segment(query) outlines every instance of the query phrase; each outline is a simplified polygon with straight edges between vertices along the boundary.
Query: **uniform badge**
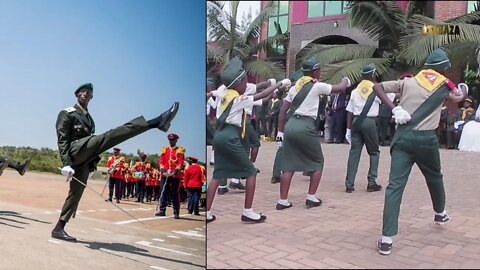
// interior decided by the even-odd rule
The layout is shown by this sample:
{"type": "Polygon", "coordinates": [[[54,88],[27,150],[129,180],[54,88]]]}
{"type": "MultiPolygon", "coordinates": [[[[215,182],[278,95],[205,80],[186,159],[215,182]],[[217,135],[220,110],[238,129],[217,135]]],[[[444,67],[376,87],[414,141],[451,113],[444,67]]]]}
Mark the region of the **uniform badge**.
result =
{"type": "Polygon", "coordinates": [[[70,108],[66,108],[65,110],[68,114],[69,113],[76,111],[77,110],[73,107],[68,107],[70,108]]]}

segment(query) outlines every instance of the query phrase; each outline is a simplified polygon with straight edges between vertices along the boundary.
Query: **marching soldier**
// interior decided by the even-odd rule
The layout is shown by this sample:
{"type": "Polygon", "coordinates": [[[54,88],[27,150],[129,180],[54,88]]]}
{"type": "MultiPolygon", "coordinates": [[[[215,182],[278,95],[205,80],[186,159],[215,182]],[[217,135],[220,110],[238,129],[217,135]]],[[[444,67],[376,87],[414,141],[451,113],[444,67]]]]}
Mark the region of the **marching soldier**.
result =
{"type": "MultiPolygon", "coordinates": [[[[370,158],[370,166],[367,179],[368,179],[367,192],[381,191],[382,186],[376,183],[377,178],[380,153],[379,146],[379,139],[376,127],[376,117],[378,116],[380,100],[373,91],[373,86],[376,81],[375,73],[376,69],[375,64],[368,64],[363,67],[362,72],[363,80],[358,84],[357,88],[352,91],[350,100],[347,106],[347,131],[345,136],[351,147],[349,154],[345,184],[347,193],[351,193],[355,190],[354,185],[363,146],[365,145],[370,158]]],[[[392,102],[395,97],[395,94],[389,93],[389,97],[392,102]]]]}
{"type": "Polygon", "coordinates": [[[31,162],[31,158],[26,159],[23,163],[20,163],[9,159],[2,156],[0,156],[0,175],[2,175],[4,170],[8,167],[17,170],[18,173],[22,176],[24,175],[29,166],[31,162]]]}
{"type": "Polygon", "coordinates": [[[464,98],[464,94],[447,78],[442,73],[451,67],[448,57],[442,49],[438,48],[431,53],[426,60],[424,67],[415,77],[394,81],[388,81],[373,85],[373,89],[380,99],[391,109],[398,127],[392,140],[390,149],[391,155],[391,161],[389,183],[386,189],[383,217],[382,237],[377,243],[378,252],[383,255],[389,255],[392,248],[392,237],[398,233],[398,220],[402,198],[412,166],[416,163],[424,176],[430,193],[434,212],[434,223],[441,225],[446,224],[450,219],[445,210],[445,192],[442,175],[438,141],[435,130],[438,126],[443,102],[447,98],[454,102],[459,102],[464,98]],[[399,105],[395,106],[386,95],[386,93],[401,93],[399,105]]]}
{"type": "Polygon", "coordinates": [[[197,164],[198,159],[194,157],[188,157],[191,163],[185,171],[184,174],[184,185],[187,191],[188,209],[188,214],[200,215],[199,210],[199,202],[201,194],[203,182],[203,168],[197,164]]]}
{"type": "Polygon", "coordinates": [[[109,157],[106,164],[109,174],[109,194],[108,201],[112,201],[113,192],[115,188],[115,198],[117,203],[120,203],[121,191],[121,182],[124,178],[123,172],[124,166],[124,158],[120,154],[121,149],[117,147],[113,148],[114,155],[109,157]]]}
{"type": "Polygon", "coordinates": [[[137,199],[136,202],[144,203],[145,194],[146,180],[146,174],[147,170],[145,161],[147,156],[144,152],[140,153],[140,161],[137,161],[133,167],[132,170],[133,177],[135,178],[136,184],[137,199]]]}
{"type": "MultiPolygon", "coordinates": [[[[243,212],[241,219],[244,222],[252,222],[256,223],[263,222],[267,216],[253,212],[252,206],[255,189],[256,177],[257,171],[250,158],[246,149],[248,142],[246,138],[247,119],[245,109],[251,107],[256,100],[262,99],[262,102],[268,102],[274,90],[279,87],[290,83],[289,79],[268,87],[264,91],[251,95],[245,95],[247,81],[246,72],[242,66],[242,62],[238,57],[234,57],[226,66],[221,76],[221,79],[227,89],[219,108],[217,107],[221,114],[217,122],[219,126],[214,138],[215,156],[216,161],[212,179],[207,190],[207,222],[211,222],[215,220],[215,216],[210,214],[211,208],[220,180],[228,178],[247,178],[246,183],[245,201],[243,212]]],[[[211,96],[214,93],[208,93],[207,96],[211,96]]]]}
{"type": "Polygon", "coordinates": [[[167,136],[169,141],[170,147],[162,147],[159,163],[162,175],[161,182],[161,193],[159,203],[159,209],[155,216],[166,216],[167,196],[170,193],[172,201],[174,216],[175,219],[179,219],[180,206],[179,189],[179,183],[182,176],[182,168],[184,164],[184,160],[185,148],[176,145],[179,138],[177,134],[172,133],[167,136]]]}
{"type": "Polygon", "coordinates": [[[320,75],[320,63],[315,58],[302,61],[302,69],[304,74],[289,91],[279,115],[279,125],[277,137],[277,141],[284,142],[283,148],[283,156],[281,168],[282,172],[280,183],[280,198],[277,203],[276,209],[281,210],[292,207],[292,204],[288,202],[288,194],[292,178],[296,171],[308,172],[310,176],[310,183],[305,204],[307,208],[316,207],[320,206],[323,202],[316,197],[316,192],[321,179],[324,163],[324,159],[320,142],[320,136],[315,123],[318,115],[318,111],[321,95],[327,95],[344,92],[350,85],[350,80],[344,77],[341,84],[333,85],[322,83],[317,81],[320,75]],[[287,117],[287,109],[289,115],[287,124],[284,123],[287,117]]]}
{"type": "Polygon", "coordinates": [[[59,151],[63,167],[61,170],[62,175],[75,178],[70,181],[70,187],[69,192],[61,211],[60,217],[56,225],[51,234],[52,238],[76,242],[75,238],[68,235],[64,229],[65,226],[77,209],[89,176],[93,173],[100,159],[99,155],[114,146],[128,139],[143,133],[150,129],[157,128],[164,132],[168,131],[171,122],[178,111],[179,103],[175,102],[173,106],[156,118],[146,121],[143,116],[138,117],[123,125],[112,129],[102,134],[94,135],[95,129],[95,124],[88,110],[88,105],[93,96],[93,85],[90,83],[79,86],[75,91],[75,95],[77,99],[77,104],[59,112],[56,123],[56,127],[59,151]]]}
{"type": "Polygon", "coordinates": [[[152,198],[153,187],[152,174],[151,162],[146,162],[146,172],[145,189],[145,194],[146,202],[151,202],[152,198]]]}

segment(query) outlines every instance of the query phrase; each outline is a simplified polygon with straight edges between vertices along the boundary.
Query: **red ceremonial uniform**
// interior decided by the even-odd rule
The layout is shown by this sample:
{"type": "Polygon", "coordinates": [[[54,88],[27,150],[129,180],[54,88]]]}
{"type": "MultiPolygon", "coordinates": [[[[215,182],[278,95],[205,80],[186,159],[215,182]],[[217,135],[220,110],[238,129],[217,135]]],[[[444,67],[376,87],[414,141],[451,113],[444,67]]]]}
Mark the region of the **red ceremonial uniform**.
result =
{"type": "Polygon", "coordinates": [[[113,178],[121,179],[122,181],[124,178],[124,174],[123,176],[122,172],[124,168],[124,159],[125,158],[121,157],[110,156],[108,160],[107,161],[106,167],[110,172],[110,176],[113,178]]]}
{"type": "Polygon", "coordinates": [[[182,178],[182,167],[184,164],[184,160],[185,148],[179,146],[169,147],[164,147],[161,149],[161,153],[159,161],[160,170],[165,169],[166,171],[170,170],[173,173],[177,168],[178,172],[172,177],[179,179],[182,178]]]}
{"type": "Polygon", "coordinates": [[[184,179],[185,187],[190,188],[201,188],[203,183],[203,171],[200,165],[193,163],[195,164],[192,164],[185,170],[184,175],[184,179]]]}

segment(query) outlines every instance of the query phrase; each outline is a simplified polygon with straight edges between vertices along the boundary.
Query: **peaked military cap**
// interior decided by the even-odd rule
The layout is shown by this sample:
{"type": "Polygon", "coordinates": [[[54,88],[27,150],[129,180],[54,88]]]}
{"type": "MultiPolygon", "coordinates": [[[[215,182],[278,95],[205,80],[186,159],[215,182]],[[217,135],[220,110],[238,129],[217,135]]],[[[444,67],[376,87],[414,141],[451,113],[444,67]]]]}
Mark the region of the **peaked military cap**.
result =
{"type": "Polygon", "coordinates": [[[77,95],[79,91],[85,88],[85,89],[89,89],[93,91],[93,85],[90,83],[86,83],[81,85],[76,89],[75,93],[74,91],[75,95],[77,95]]]}
{"type": "Polygon", "coordinates": [[[437,48],[432,52],[430,54],[427,58],[425,62],[424,67],[433,69],[438,71],[442,71],[447,69],[451,67],[448,57],[445,51],[441,48],[437,48]]]}
{"type": "Polygon", "coordinates": [[[300,69],[295,71],[291,74],[290,78],[290,82],[291,80],[292,85],[299,79],[303,76],[303,71],[300,69]]]}
{"type": "Polygon", "coordinates": [[[238,56],[234,58],[225,66],[223,71],[220,77],[223,84],[228,88],[230,87],[241,80],[246,76],[246,71],[242,68],[243,62],[238,56]]]}
{"type": "Polygon", "coordinates": [[[194,163],[198,161],[198,159],[196,157],[190,156],[187,158],[194,163]]]}
{"type": "Polygon", "coordinates": [[[179,138],[180,137],[176,134],[170,133],[172,134],[168,134],[168,140],[178,140],[179,138]]]}
{"type": "Polygon", "coordinates": [[[121,151],[121,149],[117,147],[115,147],[114,146],[113,151],[121,151]]]}
{"type": "Polygon", "coordinates": [[[376,70],[376,66],[372,63],[371,63],[369,64],[368,64],[364,66],[363,67],[361,73],[365,75],[373,76],[374,75],[376,70]]]}
{"type": "Polygon", "coordinates": [[[312,58],[307,59],[303,61],[302,62],[302,66],[301,70],[304,71],[311,71],[316,70],[320,68],[320,63],[317,59],[312,57],[312,58]]]}

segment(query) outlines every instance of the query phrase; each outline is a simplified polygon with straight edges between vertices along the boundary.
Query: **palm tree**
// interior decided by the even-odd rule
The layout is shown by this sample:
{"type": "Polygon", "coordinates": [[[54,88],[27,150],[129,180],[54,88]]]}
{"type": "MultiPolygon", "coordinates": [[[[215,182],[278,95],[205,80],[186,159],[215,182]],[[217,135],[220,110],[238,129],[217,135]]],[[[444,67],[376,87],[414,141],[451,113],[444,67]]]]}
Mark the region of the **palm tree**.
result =
{"type": "Polygon", "coordinates": [[[237,24],[237,13],[239,1],[229,1],[231,13],[229,14],[222,13],[224,3],[220,1],[208,1],[207,6],[208,10],[207,15],[207,33],[209,33],[209,39],[213,41],[212,44],[207,44],[207,73],[214,73],[218,67],[227,63],[235,56],[239,56],[243,61],[248,74],[265,78],[274,78],[279,79],[284,78],[284,66],[279,62],[275,62],[268,59],[259,59],[258,54],[273,44],[288,44],[289,33],[282,33],[277,27],[277,35],[259,42],[260,30],[261,24],[270,17],[275,7],[273,1],[255,17],[249,26],[245,31],[240,31],[240,25],[237,24]]]}
{"type": "Polygon", "coordinates": [[[372,46],[359,44],[337,45],[317,45],[309,46],[299,58],[302,60],[311,57],[317,57],[322,64],[322,80],[331,83],[338,83],[344,75],[353,79],[352,81],[359,82],[361,78],[359,70],[366,64],[373,63],[377,66],[377,74],[386,79],[395,79],[403,72],[415,73],[420,69],[426,58],[434,49],[441,47],[445,49],[453,65],[476,65],[476,52],[480,47],[480,26],[474,24],[480,21],[480,12],[476,11],[444,22],[419,14],[422,10],[420,1],[409,1],[409,7],[404,14],[397,6],[395,1],[350,1],[347,7],[348,21],[351,27],[358,28],[363,31],[371,38],[379,42],[379,46],[372,46]],[[458,26],[460,30],[460,35],[422,35],[422,28],[426,25],[435,25],[458,26]]]}

